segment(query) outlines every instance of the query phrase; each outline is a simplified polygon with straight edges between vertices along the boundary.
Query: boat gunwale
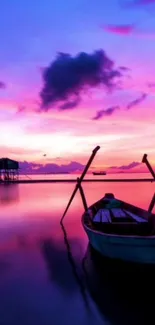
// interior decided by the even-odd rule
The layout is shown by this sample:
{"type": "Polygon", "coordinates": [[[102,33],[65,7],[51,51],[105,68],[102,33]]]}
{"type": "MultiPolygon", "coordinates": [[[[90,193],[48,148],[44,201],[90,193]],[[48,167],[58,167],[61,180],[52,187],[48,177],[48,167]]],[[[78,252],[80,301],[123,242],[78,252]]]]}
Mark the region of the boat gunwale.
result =
{"type": "MultiPolygon", "coordinates": [[[[96,204],[100,203],[103,199],[103,198],[94,203],[89,207],[88,208],[87,212],[86,210],[82,215],[81,221],[83,226],[83,227],[94,233],[107,237],[122,238],[139,239],[144,239],[146,240],[151,239],[155,239],[155,234],[153,235],[147,235],[149,236],[141,235],[124,235],[120,234],[108,233],[98,230],[94,229],[90,226],[86,225],[85,220],[87,214],[87,219],[91,221],[92,224],[92,222],[91,218],[88,215],[88,211],[89,210],[93,208],[96,204]]],[[[149,216],[151,217],[151,216],[155,218],[155,213],[150,213],[146,210],[139,207],[133,205],[129,203],[127,203],[123,201],[119,200],[119,202],[124,203],[128,206],[131,207],[135,208],[146,214],[148,213],[149,216]]],[[[146,216],[145,218],[144,216],[143,218],[147,220],[146,216]]]]}
{"type": "Polygon", "coordinates": [[[126,238],[141,239],[155,239],[155,235],[146,236],[130,235],[124,235],[109,233],[105,233],[105,232],[93,229],[85,224],[84,220],[85,214],[85,212],[82,216],[82,223],[83,227],[89,230],[94,233],[96,233],[103,236],[109,237],[126,238]]]}

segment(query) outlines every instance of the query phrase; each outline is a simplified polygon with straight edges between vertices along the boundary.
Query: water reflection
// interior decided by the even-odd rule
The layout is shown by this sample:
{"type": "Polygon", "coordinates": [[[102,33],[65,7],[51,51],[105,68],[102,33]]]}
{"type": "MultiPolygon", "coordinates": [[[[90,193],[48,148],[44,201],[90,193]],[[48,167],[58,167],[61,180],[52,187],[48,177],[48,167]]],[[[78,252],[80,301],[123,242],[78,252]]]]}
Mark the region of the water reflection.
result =
{"type": "Polygon", "coordinates": [[[0,275],[3,275],[3,272],[5,274],[9,269],[10,268],[10,264],[5,257],[1,257],[0,260],[0,275]]]}
{"type": "MultiPolygon", "coordinates": [[[[83,300],[88,311],[90,311],[89,304],[86,293],[82,278],[76,266],[80,264],[80,261],[77,261],[77,255],[75,258],[72,253],[72,248],[74,245],[74,239],[68,240],[67,233],[65,228],[62,223],[62,227],[65,238],[65,242],[66,248],[62,242],[53,242],[55,241],[50,239],[48,240],[44,240],[41,244],[41,249],[46,262],[49,274],[50,281],[55,283],[59,286],[60,290],[64,290],[68,295],[75,294],[78,285],[83,300]],[[66,260],[68,256],[68,261],[66,260]]],[[[78,244],[78,240],[75,240],[76,244],[78,244]]]]}
{"type": "Polygon", "coordinates": [[[17,247],[20,248],[24,248],[29,247],[28,241],[26,237],[27,236],[25,236],[21,234],[20,235],[16,235],[17,247]]]}
{"type": "Polygon", "coordinates": [[[101,258],[88,246],[86,254],[83,260],[83,266],[87,287],[92,298],[101,314],[113,325],[152,324],[152,320],[154,319],[154,300],[152,299],[151,292],[154,292],[155,286],[154,278],[155,270],[151,268],[145,268],[125,263],[118,263],[110,261],[111,260],[101,258]]]}
{"type": "MultiPolygon", "coordinates": [[[[123,325],[130,323],[144,323],[140,311],[140,302],[142,306],[142,315],[144,311],[141,294],[142,290],[146,296],[146,306],[150,305],[151,310],[145,309],[148,318],[146,324],[149,324],[149,318],[153,310],[149,291],[144,288],[148,286],[153,292],[154,286],[150,279],[150,275],[139,277],[139,290],[135,289],[137,285],[137,275],[135,279],[131,274],[122,277],[116,274],[116,266],[113,273],[106,271],[106,262],[97,268],[96,262],[86,255],[86,266],[87,276],[83,271],[81,263],[88,241],[81,225],[81,217],[83,209],[79,192],[74,200],[64,222],[66,233],[60,226],[59,222],[75,184],[56,184],[21,184],[17,187],[13,184],[6,187],[0,185],[0,201],[1,205],[0,220],[0,290],[3,294],[3,300],[0,305],[0,323],[7,325],[26,325],[30,324],[45,325],[57,324],[92,325],[106,324],[105,316],[109,323],[123,325]],[[104,277],[100,276],[103,271],[104,277]],[[125,289],[120,288],[123,284],[125,289]],[[2,197],[7,199],[1,201],[2,197]],[[132,290],[128,288],[130,284],[132,290]],[[93,311],[95,316],[92,316],[93,311]]],[[[87,200],[89,205],[103,196],[105,192],[112,192],[119,198],[142,207],[148,208],[154,189],[154,184],[100,184],[84,184],[87,200]]]]}
{"type": "Polygon", "coordinates": [[[41,251],[45,260],[47,267],[50,281],[55,283],[68,294],[73,294],[76,289],[76,284],[75,280],[71,275],[71,270],[70,266],[67,262],[67,259],[66,250],[63,244],[63,242],[57,242],[52,239],[46,239],[42,241],[41,242],[41,251]]]}
{"type": "Polygon", "coordinates": [[[19,193],[19,184],[0,184],[0,204],[3,205],[7,205],[5,206],[12,204],[14,202],[19,202],[20,198],[19,193]]]}

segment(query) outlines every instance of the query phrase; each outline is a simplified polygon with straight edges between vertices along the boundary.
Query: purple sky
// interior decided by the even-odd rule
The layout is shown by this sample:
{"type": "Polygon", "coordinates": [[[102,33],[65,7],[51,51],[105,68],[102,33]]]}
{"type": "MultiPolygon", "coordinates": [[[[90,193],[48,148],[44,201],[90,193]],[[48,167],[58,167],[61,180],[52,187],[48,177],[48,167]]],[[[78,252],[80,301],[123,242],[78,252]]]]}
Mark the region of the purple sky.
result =
{"type": "Polygon", "coordinates": [[[26,0],[1,0],[0,7],[1,11],[0,28],[1,49],[0,54],[0,126],[1,130],[0,141],[1,155],[22,161],[44,163],[43,153],[46,153],[48,158],[46,162],[59,164],[57,157],[61,157],[62,163],[68,164],[72,161],[78,161],[83,165],[94,146],[101,145],[101,152],[97,161],[97,166],[111,166],[114,160],[116,165],[127,165],[133,161],[139,161],[146,150],[150,155],[152,160],[155,164],[155,131],[154,127],[155,119],[154,103],[155,83],[155,66],[154,62],[155,48],[155,1],[143,0],[114,0],[110,1],[96,0],[59,0],[55,2],[48,0],[34,1],[26,0]],[[113,66],[108,74],[121,67],[122,76],[117,84],[118,88],[113,91],[104,88],[106,79],[102,80],[105,76],[106,62],[100,62],[93,71],[88,70],[88,60],[95,58],[95,51],[103,50],[109,60],[113,60],[113,66]],[[53,65],[58,63],[57,56],[58,52],[68,53],[71,58],[69,91],[64,101],[59,104],[60,95],[60,81],[67,80],[66,67],[66,62],[58,77],[59,88],[53,73],[53,65]],[[40,94],[48,91],[48,100],[56,97],[57,102],[50,101],[51,106],[48,110],[36,111],[40,106],[41,98],[40,94]],[[77,67],[81,62],[80,52],[85,52],[86,58],[84,69],[78,70],[77,67]],[[49,74],[48,78],[42,79],[46,67],[49,74]],[[101,70],[104,65],[104,74],[100,75],[101,70]],[[74,88],[70,81],[74,82],[74,88]],[[96,87],[92,90],[92,84],[96,87]],[[74,80],[72,73],[74,69],[74,80]],[[53,88],[55,92],[53,97],[53,88]]]}

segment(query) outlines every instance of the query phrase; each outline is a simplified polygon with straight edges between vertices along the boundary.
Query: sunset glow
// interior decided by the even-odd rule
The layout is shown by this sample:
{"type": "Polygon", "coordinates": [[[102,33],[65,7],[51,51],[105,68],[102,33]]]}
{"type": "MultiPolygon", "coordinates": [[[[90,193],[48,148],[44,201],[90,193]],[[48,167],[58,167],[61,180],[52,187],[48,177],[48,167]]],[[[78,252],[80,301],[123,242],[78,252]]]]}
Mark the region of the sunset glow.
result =
{"type": "Polygon", "coordinates": [[[55,4],[48,0],[44,1],[38,6],[25,0],[20,4],[19,0],[15,0],[16,6],[8,0],[3,2],[1,10],[3,18],[0,22],[0,33],[3,46],[0,55],[0,66],[1,70],[0,81],[0,143],[1,155],[23,162],[24,161],[43,164],[49,163],[64,164],[74,161],[84,164],[95,146],[100,145],[101,149],[94,163],[94,167],[127,165],[135,161],[141,161],[142,156],[145,152],[149,154],[150,159],[155,165],[155,83],[154,44],[155,26],[153,12],[155,6],[154,1],[130,6],[123,6],[116,0],[108,3],[100,0],[96,3],[81,0],[75,1],[68,0],[64,2],[60,0],[55,4]],[[45,85],[42,76],[45,67],[49,67],[56,58],[58,52],[69,53],[73,58],[81,52],[91,54],[101,49],[106,52],[107,57],[114,61],[116,68],[122,67],[122,75],[119,86],[111,92],[100,84],[79,94],[80,98],[68,98],[67,106],[61,109],[58,99],[45,110],[40,109],[41,98],[40,93],[45,85]],[[93,119],[98,111],[102,111],[97,120],[93,119]],[[10,29],[6,27],[10,20],[10,29]],[[15,23],[20,16],[20,23],[15,23]],[[27,28],[25,28],[27,20],[29,22],[27,28]],[[113,109],[117,105],[117,110],[113,109]],[[3,33],[5,29],[5,37],[3,33]]]}

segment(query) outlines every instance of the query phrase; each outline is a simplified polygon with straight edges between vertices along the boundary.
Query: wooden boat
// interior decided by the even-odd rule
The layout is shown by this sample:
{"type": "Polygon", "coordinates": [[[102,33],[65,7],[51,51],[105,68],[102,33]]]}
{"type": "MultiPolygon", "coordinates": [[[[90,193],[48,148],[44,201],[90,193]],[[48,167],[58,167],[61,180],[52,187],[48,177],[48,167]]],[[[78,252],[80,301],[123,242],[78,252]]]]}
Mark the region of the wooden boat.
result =
{"type": "MultiPolygon", "coordinates": [[[[98,252],[105,257],[122,261],[145,264],[155,265],[155,214],[151,213],[155,204],[155,193],[150,204],[148,211],[119,200],[115,198],[113,194],[107,194],[100,200],[95,203],[89,208],[88,208],[83,189],[81,184],[97,152],[100,148],[98,145],[93,151],[81,175],[77,180],[77,183],[61,219],[60,223],[63,224],[63,220],[77,191],[80,190],[85,212],[82,217],[82,224],[88,236],[91,246],[98,252]]],[[[153,178],[152,180],[155,180],[155,174],[147,158],[147,154],[144,154],[142,161],[148,168],[153,178]]]]}
{"type": "Polygon", "coordinates": [[[104,171],[100,171],[98,172],[93,172],[93,175],[98,176],[106,175],[106,172],[104,171]]]}
{"type": "Polygon", "coordinates": [[[102,255],[109,258],[139,263],[155,264],[155,214],[142,209],[122,201],[115,198],[113,194],[107,194],[102,199],[95,203],[86,210],[82,217],[82,224],[86,232],[92,247],[102,255]]]}

